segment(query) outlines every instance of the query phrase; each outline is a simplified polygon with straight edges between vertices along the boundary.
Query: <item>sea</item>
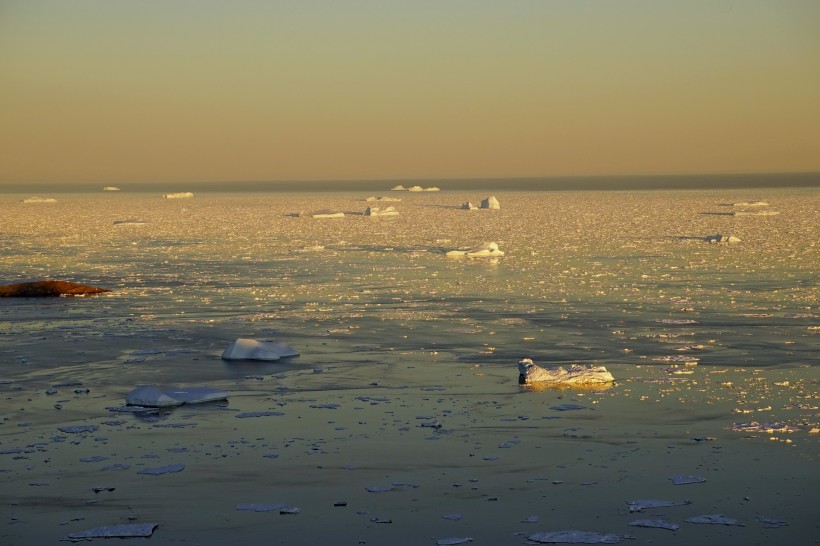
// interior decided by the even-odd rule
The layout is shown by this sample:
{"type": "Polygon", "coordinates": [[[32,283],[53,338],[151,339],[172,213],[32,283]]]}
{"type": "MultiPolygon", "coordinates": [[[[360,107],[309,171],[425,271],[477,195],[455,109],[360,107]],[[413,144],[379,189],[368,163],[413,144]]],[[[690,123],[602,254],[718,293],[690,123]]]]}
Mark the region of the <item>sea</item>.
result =
{"type": "MultiPolygon", "coordinates": [[[[369,181],[345,183],[122,184],[117,191],[103,191],[102,186],[13,188],[0,194],[0,285],[53,278],[107,288],[112,292],[84,298],[0,299],[0,390],[4,420],[0,430],[0,451],[16,445],[28,429],[98,418],[136,385],[207,386],[243,393],[310,392],[340,402],[383,387],[468,396],[475,404],[471,419],[485,412],[521,422],[536,393],[518,384],[518,362],[525,357],[546,368],[582,363],[606,366],[616,382],[588,393],[552,391],[542,404],[572,401],[620,418],[596,430],[596,442],[613,445],[654,435],[671,444],[721,440],[746,442],[776,461],[817,461],[820,454],[820,313],[818,309],[820,174],[451,181],[369,181]],[[221,352],[236,338],[284,341],[301,355],[282,363],[227,362],[221,352]],[[504,256],[469,258],[446,253],[494,241],[504,256]],[[365,215],[367,207],[396,208],[397,216],[365,215]],[[479,208],[492,195],[500,202],[498,210],[479,208]],[[398,185],[436,190],[412,191],[390,189],[398,185]],[[191,191],[191,197],[167,198],[164,194],[191,191]],[[317,218],[318,211],[343,214],[317,218]],[[25,202],[34,195],[50,201],[25,202]]],[[[794,504],[817,500],[816,489],[805,483],[782,484],[784,497],[797,490],[794,504]]],[[[562,436],[580,437],[585,431],[569,427],[562,436]]]]}

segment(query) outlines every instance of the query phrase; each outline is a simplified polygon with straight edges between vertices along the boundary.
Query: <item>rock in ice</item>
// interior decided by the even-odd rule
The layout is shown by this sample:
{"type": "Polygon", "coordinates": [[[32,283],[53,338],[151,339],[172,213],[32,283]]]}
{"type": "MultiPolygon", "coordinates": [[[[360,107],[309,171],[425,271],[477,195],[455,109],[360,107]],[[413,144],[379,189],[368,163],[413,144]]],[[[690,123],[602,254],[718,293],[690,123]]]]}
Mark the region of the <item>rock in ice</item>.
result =
{"type": "Polygon", "coordinates": [[[299,356],[299,353],[285,343],[281,342],[264,341],[245,338],[238,338],[224,350],[221,358],[227,360],[251,360],[274,361],[284,358],[299,356]]]}
{"type": "Polygon", "coordinates": [[[529,541],[540,543],[561,543],[584,544],[616,544],[621,542],[628,537],[612,534],[602,534],[598,533],[573,530],[567,530],[565,531],[557,531],[537,533],[527,537],[529,541]]]}
{"type": "Polygon", "coordinates": [[[462,257],[474,258],[485,257],[496,257],[505,256],[504,252],[499,250],[497,243],[493,242],[485,242],[478,246],[470,249],[448,251],[446,254],[449,257],[453,257],[457,258],[462,257]]]}
{"type": "Polygon", "coordinates": [[[126,403],[130,406],[155,407],[172,407],[187,404],[201,403],[227,399],[228,393],[222,390],[205,387],[195,387],[184,389],[161,390],[150,386],[142,386],[134,389],[126,395],[126,403]]]}
{"type": "Polygon", "coordinates": [[[519,384],[525,385],[533,383],[547,383],[567,385],[583,385],[614,382],[614,378],[608,370],[603,366],[573,364],[569,368],[559,367],[552,369],[546,369],[534,364],[532,360],[527,358],[522,360],[518,363],[519,375],[519,384]]]}
{"type": "Polygon", "coordinates": [[[480,208],[485,209],[491,209],[496,210],[500,209],[500,204],[495,196],[491,196],[486,198],[481,201],[480,208]]]}

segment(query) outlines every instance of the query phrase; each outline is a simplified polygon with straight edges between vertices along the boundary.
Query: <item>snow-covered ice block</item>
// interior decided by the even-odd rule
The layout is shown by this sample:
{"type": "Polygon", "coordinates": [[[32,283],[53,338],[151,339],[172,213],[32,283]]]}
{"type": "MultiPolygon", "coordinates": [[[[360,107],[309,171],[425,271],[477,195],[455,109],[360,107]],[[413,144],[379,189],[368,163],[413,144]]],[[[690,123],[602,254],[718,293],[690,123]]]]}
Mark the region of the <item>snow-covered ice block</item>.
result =
{"type": "Polygon", "coordinates": [[[518,364],[520,384],[541,383],[549,383],[571,385],[578,385],[613,382],[615,377],[603,366],[573,364],[569,368],[559,367],[552,369],[545,369],[535,364],[529,358],[521,360],[518,364]]]}
{"type": "Polygon", "coordinates": [[[478,246],[470,249],[460,250],[453,250],[446,253],[447,257],[466,257],[470,258],[487,257],[498,257],[506,255],[503,251],[499,250],[497,243],[493,242],[485,242],[478,246]]]}
{"type": "Polygon", "coordinates": [[[299,353],[285,343],[281,342],[262,341],[253,339],[243,338],[238,338],[224,350],[221,358],[227,360],[251,360],[274,361],[284,358],[299,356],[299,353]]]}

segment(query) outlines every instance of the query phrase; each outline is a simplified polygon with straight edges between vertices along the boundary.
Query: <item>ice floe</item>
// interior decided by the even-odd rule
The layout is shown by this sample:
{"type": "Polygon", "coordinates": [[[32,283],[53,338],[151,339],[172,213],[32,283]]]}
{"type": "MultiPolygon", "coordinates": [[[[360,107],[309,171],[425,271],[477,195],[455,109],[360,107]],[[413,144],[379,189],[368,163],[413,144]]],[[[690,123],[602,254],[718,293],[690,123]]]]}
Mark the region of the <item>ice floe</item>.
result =
{"type": "Polygon", "coordinates": [[[194,194],[191,192],[175,192],[169,193],[163,195],[164,198],[171,199],[192,198],[194,194]]]}
{"type": "Polygon", "coordinates": [[[162,390],[149,386],[142,386],[134,389],[126,395],[126,402],[129,406],[152,407],[171,407],[189,404],[209,402],[227,399],[228,393],[222,390],[206,387],[195,387],[183,389],[162,390]]]}
{"type": "Polygon", "coordinates": [[[651,499],[641,499],[635,500],[627,501],[630,513],[641,512],[645,509],[654,508],[658,508],[689,505],[692,501],[689,500],[679,501],[659,500],[651,499]]]}
{"type": "Polygon", "coordinates": [[[533,383],[544,383],[560,385],[577,385],[605,383],[613,382],[614,378],[608,370],[603,366],[573,364],[567,368],[561,367],[546,369],[536,365],[531,359],[527,358],[518,362],[519,378],[519,384],[525,385],[533,383]]]}
{"type": "Polygon", "coordinates": [[[221,358],[227,360],[247,360],[276,361],[283,358],[299,356],[299,353],[285,343],[244,338],[238,338],[222,352],[221,358]]]}
{"type": "Polygon", "coordinates": [[[71,533],[60,540],[73,542],[80,541],[84,541],[96,538],[121,538],[144,537],[150,537],[158,525],[157,523],[137,523],[135,524],[121,524],[98,527],[82,531],[71,533]]]}
{"type": "Polygon", "coordinates": [[[342,218],[345,216],[344,212],[336,211],[328,209],[324,209],[322,210],[315,211],[310,215],[314,218],[320,219],[321,218],[342,218]]]}
{"type": "Polygon", "coordinates": [[[449,251],[445,254],[449,257],[459,258],[462,257],[472,258],[495,257],[500,257],[506,254],[500,250],[496,242],[485,242],[480,245],[469,249],[462,249],[449,251]]]}
{"type": "Polygon", "coordinates": [[[732,526],[745,526],[745,524],[741,523],[737,520],[732,518],[729,518],[719,514],[715,514],[713,515],[704,515],[687,518],[685,521],[689,523],[704,524],[714,524],[732,526]]]}
{"type": "Polygon", "coordinates": [[[564,530],[562,531],[556,531],[536,533],[528,536],[527,539],[533,542],[540,543],[560,543],[583,544],[617,544],[630,537],[621,535],[572,530],[564,530]]]}
{"type": "Polygon", "coordinates": [[[399,216],[399,211],[394,208],[396,207],[390,206],[383,209],[376,207],[369,206],[365,209],[364,214],[366,216],[399,216]]]}
{"type": "Polygon", "coordinates": [[[58,199],[45,197],[34,196],[25,199],[21,202],[28,204],[54,203],[56,203],[58,199]]]}
{"type": "Polygon", "coordinates": [[[674,523],[659,519],[640,519],[627,523],[631,526],[651,528],[658,528],[670,530],[678,530],[680,526],[674,523]]]}

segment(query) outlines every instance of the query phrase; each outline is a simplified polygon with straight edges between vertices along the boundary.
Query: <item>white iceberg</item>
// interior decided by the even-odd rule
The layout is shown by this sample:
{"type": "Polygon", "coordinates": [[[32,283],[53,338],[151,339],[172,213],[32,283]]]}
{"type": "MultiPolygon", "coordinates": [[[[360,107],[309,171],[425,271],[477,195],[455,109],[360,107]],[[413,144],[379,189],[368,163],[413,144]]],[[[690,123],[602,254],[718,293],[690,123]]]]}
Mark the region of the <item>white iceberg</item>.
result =
{"type": "Polygon", "coordinates": [[[614,382],[614,378],[608,370],[603,366],[573,364],[569,368],[559,367],[552,369],[546,369],[534,364],[531,359],[527,358],[518,362],[519,376],[519,384],[525,385],[533,383],[550,383],[558,385],[584,385],[614,382]]]}
{"type": "Polygon", "coordinates": [[[168,193],[163,195],[164,198],[168,199],[191,198],[195,195],[191,192],[175,192],[173,193],[168,193]]]}
{"type": "Polygon", "coordinates": [[[466,257],[470,258],[489,257],[498,257],[506,255],[503,251],[499,250],[498,245],[494,242],[485,242],[478,246],[470,249],[449,251],[445,254],[449,257],[466,257]]]}
{"type": "Polygon", "coordinates": [[[496,210],[500,209],[500,204],[495,196],[490,196],[490,197],[483,199],[481,202],[480,208],[485,209],[491,209],[496,210]]]}
{"type": "Polygon", "coordinates": [[[243,338],[238,338],[227,347],[220,358],[227,360],[251,360],[276,361],[282,358],[299,356],[299,353],[283,342],[262,341],[253,339],[243,338]]]}
{"type": "Polygon", "coordinates": [[[424,188],[420,186],[416,185],[415,185],[411,187],[406,191],[415,192],[420,192],[424,191],[424,188]]]}
{"type": "Polygon", "coordinates": [[[407,187],[406,189],[403,185],[399,184],[391,188],[391,191],[407,191],[407,187]]]}
{"type": "Polygon", "coordinates": [[[104,188],[103,186],[103,191],[120,191],[120,188],[115,186],[105,186],[104,188]]]}
{"type": "Polygon", "coordinates": [[[462,204],[461,209],[466,210],[476,210],[479,208],[472,203],[468,201],[462,204]]]}
{"type": "Polygon", "coordinates": [[[29,204],[50,203],[54,203],[58,201],[54,198],[34,196],[25,199],[21,202],[29,204]]]}
{"type": "Polygon", "coordinates": [[[227,399],[228,393],[224,391],[207,387],[197,387],[166,390],[162,390],[149,386],[142,386],[134,389],[126,395],[126,403],[130,406],[157,407],[172,407],[187,404],[201,403],[227,399]]]}
{"type": "Polygon", "coordinates": [[[370,196],[365,199],[365,201],[370,202],[400,202],[401,200],[400,198],[396,198],[385,196],[370,196]]]}

